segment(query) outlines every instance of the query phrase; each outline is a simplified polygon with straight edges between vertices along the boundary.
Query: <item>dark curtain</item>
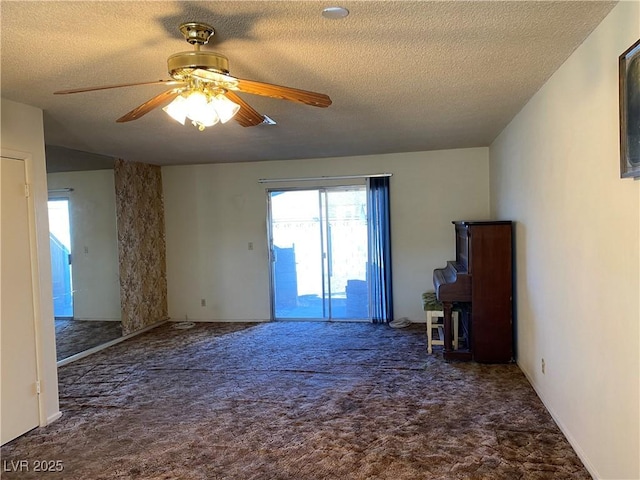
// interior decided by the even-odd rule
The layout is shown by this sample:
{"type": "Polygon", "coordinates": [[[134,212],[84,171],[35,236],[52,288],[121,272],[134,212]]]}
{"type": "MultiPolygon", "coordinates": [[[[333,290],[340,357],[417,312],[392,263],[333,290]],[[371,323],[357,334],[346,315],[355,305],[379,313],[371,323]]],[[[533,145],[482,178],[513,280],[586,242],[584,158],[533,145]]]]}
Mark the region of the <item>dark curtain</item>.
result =
{"type": "Polygon", "coordinates": [[[371,296],[370,304],[372,321],[376,323],[387,323],[393,320],[392,295],[390,217],[389,188],[389,177],[372,177],[368,178],[369,238],[370,263],[369,268],[369,280],[371,296]]]}

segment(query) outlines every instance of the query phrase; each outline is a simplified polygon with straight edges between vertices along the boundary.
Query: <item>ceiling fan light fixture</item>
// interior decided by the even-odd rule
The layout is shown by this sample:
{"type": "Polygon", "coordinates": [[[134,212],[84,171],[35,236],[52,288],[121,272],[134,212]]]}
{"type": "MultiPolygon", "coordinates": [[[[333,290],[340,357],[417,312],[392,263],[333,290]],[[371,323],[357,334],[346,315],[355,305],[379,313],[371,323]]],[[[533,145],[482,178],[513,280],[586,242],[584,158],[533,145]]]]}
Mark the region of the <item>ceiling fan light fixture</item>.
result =
{"type": "Polygon", "coordinates": [[[188,96],[185,103],[187,113],[187,117],[191,120],[194,125],[198,127],[201,132],[204,128],[215,125],[219,120],[214,104],[210,101],[208,97],[204,92],[196,90],[191,92],[188,96]]]}
{"type": "Polygon", "coordinates": [[[193,45],[203,45],[209,42],[210,37],[214,35],[215,32],[213,27],[205,23],[199,22],[188,22],[180,25],[179,28],[187,42],[193,45]]]}
{"type": "Polygon", "coordinates": [[[162,109],[175,120],[184,125],[187,117],[191,120],[193,125],[202,131],[206,128],[214,125],[219,122],[226,123],[236,115],[240,109],[240,106],[220,93],[212,96],[200,90],[193,90],[184,95],[179,95],[168,105],[162,109]]]}
{"type": "Polygon", "coordinates": [[[212,98],[211,102],[215,105],[215,108],[221,123],[225,123],[232,119],[236,115],[240,109],[240,105],[239,105],[229,99],[225,96],[220,94],[212,98]]]}
{"type": "MultiPolygon", "coordinates": [[[[234,92],[240,92],[296,102],[317,107],[327,107],[331,105],[331,99],[325,94],[251,80],[242,79],[231,76],[229,72],[229,60],[223,55],[209,51],[202,51],[200,47],[208,42],[214,31],[210,25],[197,22],[181,24],[180,29],[188,43],[194,47],[193,51],[176,53],[167,59],[167,66],[171,80],[163,80],[71,89],[54,92],[54,94],[68,94],[142,85],[155,85],[160,84],[171,85],[170,89],[154,96],[116,120],[119,124],[138,119],[155,109],[160,107],[175,120],[184,125],[188,117],[200,131],[219,122],[225,123],[234,117],[243,128],[264,124],[276,124],[272,120],[258,112],[234,92]]],[[[322,15],[338,18],[346,16],[349,12],[341,7],[328,7],[322,15]]]]}
{"type": "Polygon", "coordinates": [[[183,81],[187,80],[191,77],[195,70],[202,72],[202,75],[211,74],[211,80],[221,80],[226,79],[222,75],[229,75],[229,61],[225,56],[215,52],[195,50],[195,51],[180,52],[170,56],[167,61],[167,66],[169,74],[174,80],[183,81]]]}
{"type": "Polygon", "coordinates": [[[181,95],[179,95],[168,105],[162,108],[163,112],[164,111],[175,120],[184,125],[187,115],[186,98],[181,95]]]}
{"type": "Polygon", "coordinates": [[[196,117],[202,115],[208,103],[207,95],[203,92],[198,90],[193,90],[188,93],[186,99],[185,104],[187,111],[187,116],[193,120],[195,116],[196,117]]]}

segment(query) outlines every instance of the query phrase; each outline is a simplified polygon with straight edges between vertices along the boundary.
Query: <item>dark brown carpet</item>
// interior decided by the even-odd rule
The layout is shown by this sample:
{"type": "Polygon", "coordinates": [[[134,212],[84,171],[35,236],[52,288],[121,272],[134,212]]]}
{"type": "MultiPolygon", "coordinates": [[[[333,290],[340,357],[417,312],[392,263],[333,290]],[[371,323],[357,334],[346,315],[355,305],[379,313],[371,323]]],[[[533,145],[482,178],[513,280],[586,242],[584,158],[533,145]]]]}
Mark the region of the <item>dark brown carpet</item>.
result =
{"type": "Polygon", "coordinates": [[[198,324],[190,330],[177,330],[168,324],[60,369],[61,419],[48,427],[35,430],[1,448],[2,461],[60,460],[65,467],[63,473],[3,472],[5,479],[239,479],[289,480],[358,479],[587,479],[591,478],[516,365],[448,364],[437,354],[427,356],[424,324],[398,330],[385,326],[357,323],[286,322],[262,324],[198,324]]]}
{"type": "Polygon", "coordinates": [[[121,322],[113,321],[87,321],[67,319],[55,319],[56,347],[57,360],[59,361],[122,336],[122,331],[121,322]]]}

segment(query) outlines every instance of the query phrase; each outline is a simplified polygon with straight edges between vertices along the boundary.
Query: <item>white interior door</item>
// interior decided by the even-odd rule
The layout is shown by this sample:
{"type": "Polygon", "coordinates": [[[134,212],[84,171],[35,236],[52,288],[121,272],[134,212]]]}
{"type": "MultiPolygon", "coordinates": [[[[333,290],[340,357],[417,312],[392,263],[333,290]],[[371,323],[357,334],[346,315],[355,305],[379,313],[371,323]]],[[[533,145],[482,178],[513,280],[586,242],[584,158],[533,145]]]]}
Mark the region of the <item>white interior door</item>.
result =
{"type": "Polygon", "coordinates": [[[36,344],[34,314],[34,295],[32,279],[32,263],[30,241],[30,226],[28,200],[25,190],[26,179],[25,161],[2,157],[0,170],[1,186],[1,230],[0,235],[1,293],[0,311],[1,375],[0,434],[2,444],[9,441],[39,425],[39,406],[36,388],[37,376],[36,344]]]}

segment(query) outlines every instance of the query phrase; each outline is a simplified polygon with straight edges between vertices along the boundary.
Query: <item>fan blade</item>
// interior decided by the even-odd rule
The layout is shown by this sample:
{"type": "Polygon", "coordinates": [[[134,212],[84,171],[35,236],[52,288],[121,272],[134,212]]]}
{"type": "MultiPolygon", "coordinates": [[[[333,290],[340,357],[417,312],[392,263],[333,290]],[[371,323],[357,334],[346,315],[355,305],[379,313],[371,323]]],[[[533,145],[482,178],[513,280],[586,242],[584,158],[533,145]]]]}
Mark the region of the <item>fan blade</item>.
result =
{"type": "Polygon", "coordinates": [[[159,80],[157,81],[143,82],[123,84],[101,86],[80,88],[76,89],[64,90],[54,92],[55,95],[78,93],[110,89],[125,87],[145,85],[154,85],[158,84],[171,85],[185,85],[185,83],[173,80],[159,80]]]}
{"type": "Polygon", "coordinates": [[[228,91],[224,94],[228,99],[241,106],[240,109],[233,118],[242,126],[245,127],[255,126],[263,123],[264,117],[241,98],[233,92],[228,91]]]}
{"type": "Polygon", "coordinates": [[[116,122],[121,123],[136,120],[152,110],[174,99],[181,93],[181,89],[170,89],[152,98],[116,120],[116,122]]]}
{"type": "Polygon", "coordinates": [[[237,87],[233,89],[242,92],[293,101],[317,107],[328,107],[333,102],[327,95],[319,93],[266,83],[242,79],[237,79],[237,87]]]}

